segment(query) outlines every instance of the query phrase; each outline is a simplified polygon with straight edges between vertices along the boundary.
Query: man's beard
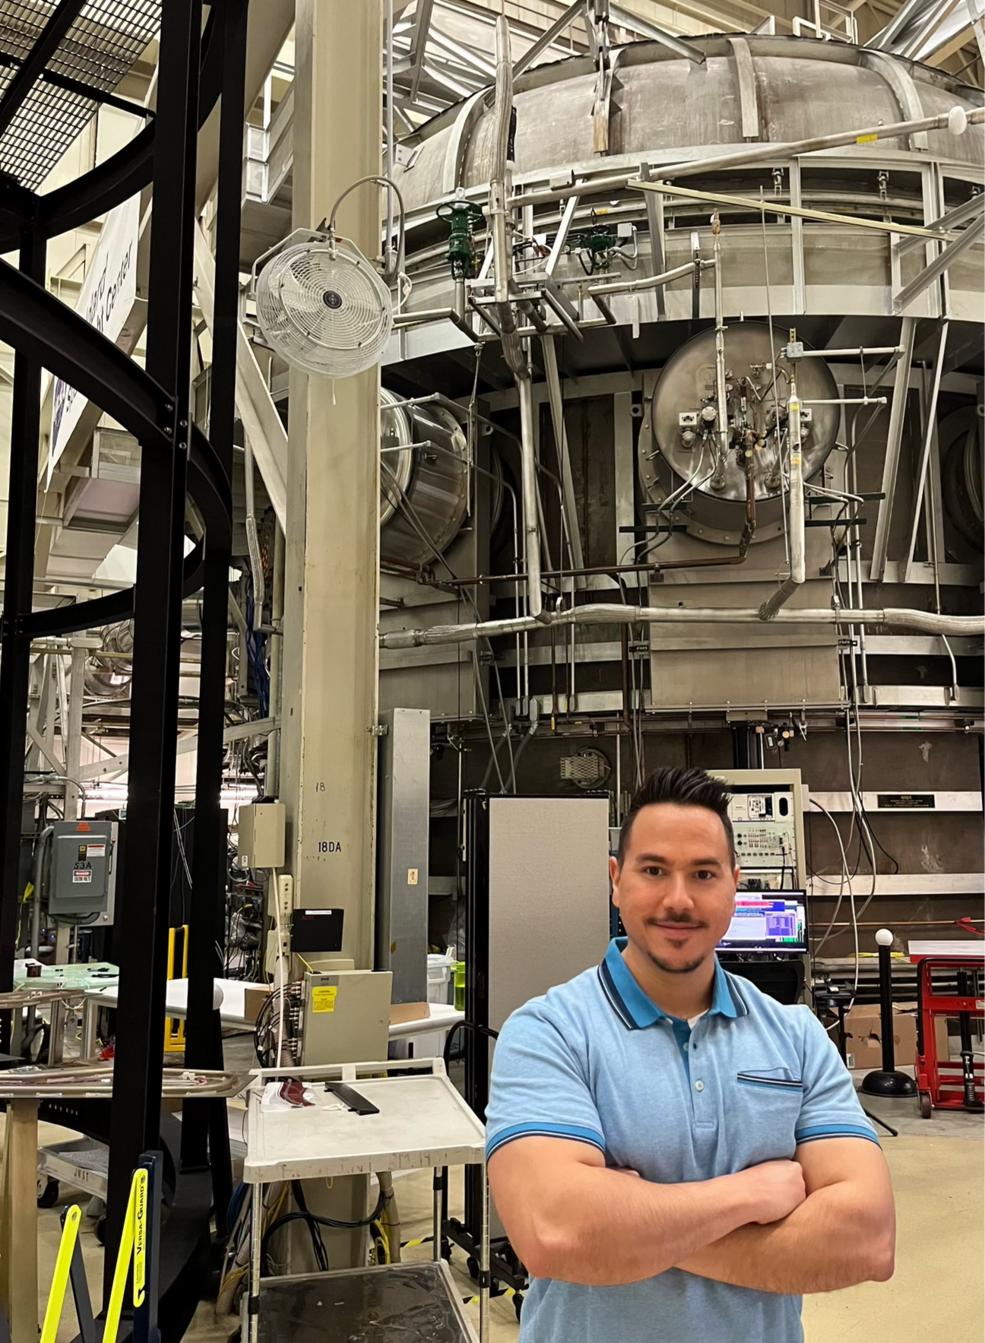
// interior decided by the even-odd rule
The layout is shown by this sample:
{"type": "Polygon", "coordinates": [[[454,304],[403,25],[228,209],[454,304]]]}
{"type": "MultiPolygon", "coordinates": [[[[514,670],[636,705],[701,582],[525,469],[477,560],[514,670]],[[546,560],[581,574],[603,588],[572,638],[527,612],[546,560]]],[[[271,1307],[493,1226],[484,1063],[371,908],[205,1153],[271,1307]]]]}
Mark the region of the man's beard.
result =
{"type": "Polygon", "coordinates": [[[648,950],[646,954],[653,965],[664,973],[673,974],[687,974],[696,970],[706,961],[707,955],[685,964],[672,964],[660,958],[648,950]]]}

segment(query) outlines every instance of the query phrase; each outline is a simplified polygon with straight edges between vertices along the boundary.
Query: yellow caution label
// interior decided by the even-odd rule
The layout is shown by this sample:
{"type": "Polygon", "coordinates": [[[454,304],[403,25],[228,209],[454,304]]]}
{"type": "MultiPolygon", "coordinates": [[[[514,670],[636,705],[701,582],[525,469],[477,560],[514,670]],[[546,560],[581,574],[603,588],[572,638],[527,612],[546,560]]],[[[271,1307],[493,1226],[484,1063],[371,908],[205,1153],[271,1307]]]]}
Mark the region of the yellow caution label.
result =
{"type": "Polygon", "coordinates": [[[146,1169],[140,1168],[134,1173],[134,1235],[133,1258],[133,1301],[136,1308],[144,1304],[146,1286],[146,1234],[148,1173],[146,1169]]]}
{"type": "Polygon", "coordinates": [[[874,134],[863,135],[856,138],[856,143],[860,144],[865,143],[873,142],[878,140],[878,134],[872,133],[874,134]]]}
{"type": "Polygon", "coordinates": [[[335,1004],[338,990],[336,986],[322,986],[312,988],[312,1012],[317,1013],[331,1013],[335,1011],[335,1004]]]}

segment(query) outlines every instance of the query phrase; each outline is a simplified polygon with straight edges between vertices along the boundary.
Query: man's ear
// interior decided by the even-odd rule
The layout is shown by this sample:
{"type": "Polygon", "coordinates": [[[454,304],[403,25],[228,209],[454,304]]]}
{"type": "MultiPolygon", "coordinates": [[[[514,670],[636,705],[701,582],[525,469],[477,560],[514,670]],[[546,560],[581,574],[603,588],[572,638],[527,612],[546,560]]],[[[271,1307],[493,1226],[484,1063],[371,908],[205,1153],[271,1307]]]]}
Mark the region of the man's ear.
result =
{"type": "Polygon", "coordinates": [[[618,859],[614,856],[610,856],[609,862],[610,880],[612,884],[612,903],[619,908],[618,887],[619,879],[621,870],[618,859]]]}

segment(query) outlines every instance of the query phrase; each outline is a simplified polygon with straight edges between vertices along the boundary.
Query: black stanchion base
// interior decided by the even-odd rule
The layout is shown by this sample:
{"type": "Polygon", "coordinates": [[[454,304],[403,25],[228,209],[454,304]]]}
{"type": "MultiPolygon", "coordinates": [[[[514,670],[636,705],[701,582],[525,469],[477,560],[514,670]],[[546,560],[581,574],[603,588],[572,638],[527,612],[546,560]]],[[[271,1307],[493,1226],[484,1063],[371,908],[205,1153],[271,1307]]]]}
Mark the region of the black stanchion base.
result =
{"type": "Polygon", "coordinates": [[[917,1088],[914,1079],[899,1071],[888,1072],[879,1070],[867,1074],[861,1084],[861,1090],[869,1094],[887,1097],[911,1097],[917,1095],[917,1088]]]}

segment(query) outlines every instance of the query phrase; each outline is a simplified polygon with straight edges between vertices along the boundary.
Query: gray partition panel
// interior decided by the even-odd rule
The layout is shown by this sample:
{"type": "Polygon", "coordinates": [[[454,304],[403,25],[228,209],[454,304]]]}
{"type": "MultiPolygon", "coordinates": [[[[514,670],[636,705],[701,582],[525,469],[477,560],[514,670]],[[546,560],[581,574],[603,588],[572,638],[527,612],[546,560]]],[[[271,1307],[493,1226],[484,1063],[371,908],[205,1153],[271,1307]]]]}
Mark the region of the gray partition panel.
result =
{"type": "Polygon", "coordinates": [[[529,999],[601,962],[609,938],[608,799],[591,797],[557,798],[492,797],[489,801],[489,1027],[498,1031],[511,1013],[529,999]]]}

